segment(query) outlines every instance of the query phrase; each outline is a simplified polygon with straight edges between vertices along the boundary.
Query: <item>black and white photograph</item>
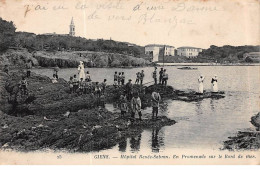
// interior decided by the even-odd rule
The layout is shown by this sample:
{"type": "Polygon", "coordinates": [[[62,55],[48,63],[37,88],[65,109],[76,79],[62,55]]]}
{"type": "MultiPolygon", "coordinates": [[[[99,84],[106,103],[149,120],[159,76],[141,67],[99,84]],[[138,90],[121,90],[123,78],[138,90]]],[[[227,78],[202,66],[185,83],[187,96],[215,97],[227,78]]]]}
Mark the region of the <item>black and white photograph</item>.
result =
{"type": "Polygon", "coordinates": [[[198,165],[259,165],[260,161],[260,42],[260,0],[254,0],[48,0],[0,0],[0,165],[26,164],[31,165],[48,165],[52,164],[89,165],[198,165]]]}

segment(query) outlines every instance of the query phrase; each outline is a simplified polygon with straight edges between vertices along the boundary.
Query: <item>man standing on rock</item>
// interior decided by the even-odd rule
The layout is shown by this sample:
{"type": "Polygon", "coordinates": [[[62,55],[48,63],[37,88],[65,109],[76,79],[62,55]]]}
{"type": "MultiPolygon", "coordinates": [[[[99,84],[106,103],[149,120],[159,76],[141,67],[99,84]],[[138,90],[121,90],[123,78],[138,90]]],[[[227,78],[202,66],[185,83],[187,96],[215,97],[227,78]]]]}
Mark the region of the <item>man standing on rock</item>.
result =
{"type": "Polygon", "coordinates": [[[30,60],[28,60],[26,64],[27,76],[27,78],[29,78],[31,74],[31,71],[32,65],[30,60]]]}
{"type": "Polygon", "coordinates": [[[156,118],[157,119],[159,104],[160,100],[161,102],[161,97],[159,93],[155,91],[151,93],[153,94],[151,95],[152,97],[151,104],[152,102],[152,118],[153,120],[155,115],[156,118]]]}
{"type": "Polygon", "coordinates": [[[127,99],[130,100],[132,97],[132,92],[133,86],[131,82],[132,81],[130,78],[128,82],[125,86],[125,90],[127,95],[127,99]]]}
{"type": "Polygon", "coordinates": [[[162,84],[163,74],[164,72],[162,67],[159,73],[159,84],[162,84]]]}
{"type": "Polygon", "coordinates": [[[137,91],[136,93],[135,91],[134,96],[131,101],[131,106],[132,112],[131,116],[133,120],[135,118],[135,114],[138,113],[140,122],[142,119],[141,120],[142,115],[141,110],[141,100],[137,91]]]}
{"type": "Polygon", "coordinates": [[[154,80],[154,84],[157,85],[157,70],[156,72],[157,68],[156,66],[155,69],[153,73],[152,72],[152,76],[154,80]]]}
{"type": "Polygon", "coordinates": [[[140,74],[140,84],[142,85],[143,84],[143,80],[145,75],[144,74],[144,70],[142,70],[140,74]]]}
{"type": "Polygon", "coordinates": [[[164,69],[162,81],[162,85],[163,85],[167,86],[168,76],[167,72],[166,74],[166,69],[164,69]]]}

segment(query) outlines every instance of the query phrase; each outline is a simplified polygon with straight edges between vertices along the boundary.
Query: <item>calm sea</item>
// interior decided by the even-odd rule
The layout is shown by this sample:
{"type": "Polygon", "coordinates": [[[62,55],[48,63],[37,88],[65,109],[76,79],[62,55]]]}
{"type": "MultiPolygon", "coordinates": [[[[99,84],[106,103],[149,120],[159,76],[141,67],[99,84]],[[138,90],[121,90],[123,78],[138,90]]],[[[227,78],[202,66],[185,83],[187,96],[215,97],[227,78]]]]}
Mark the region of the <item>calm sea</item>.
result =
{"type": "MultiPolygon", "coordinates": [[[[189,149],[207,149],[216,150],[222,147],[223,141],[236,134],[238,130],[254,129],[250,122],[251,116],[256,114],[260,111],[259,106],[259,96],[260,88],[259,84],[260,78],[260,66],[196,66],[198,70],[179,70],[177,66],[166,66],[165,68],[169,75],[169,79],[168,84],[177,89],[187,90],[188,89],[197,90],[198,86],[197,80],[200,74],[205,75],[204,87],[207,91],[211,89],[211,79],[214,75],[218,75],[218,82],[219,90],[225,91],[226,98],[217,100],[211,99],[207,99],[197,102],[190,102],[174,101],[168,100],[168,107],[165,111],[160,110],[158,115],[164,115],[177,121],[175,125],[163,127],[159,130],[153,129],[145,130],[138,136],[129,138],[110,149],[104,151],[108,153],[117,153],[121,154],[125,152],[130,152],[134,153],[139,152],[164,152],[168,150],[173,150],[178,148],[189,149]]],[[[153,67],[147,67],[145,68],[122,69],[120,68],[86,68],[85,70],[90,72],[92,80],[101,82],[105,77],[108,81],[108,85],[113,83],[113,75],[115,71],[120,72],[124,72],[126,76],[126,80],[130,78],[134,80],[138,71],[144,70],[145,74],[144,83],[152,81],[152,75],[153,67]]],[[[77,74],[77,67],[70,69],[61,69],[58,76],[68,80],[70,76],[77,74]]],[[[34,72],[51,77],[53,73],[52,69],[35,69],[34,72]]],[[[152,109],[148,108],[142,112],[150,115],[152,109]]],[[[107,105],[107,109],[118,111],[111,105],[107,105]]]]}

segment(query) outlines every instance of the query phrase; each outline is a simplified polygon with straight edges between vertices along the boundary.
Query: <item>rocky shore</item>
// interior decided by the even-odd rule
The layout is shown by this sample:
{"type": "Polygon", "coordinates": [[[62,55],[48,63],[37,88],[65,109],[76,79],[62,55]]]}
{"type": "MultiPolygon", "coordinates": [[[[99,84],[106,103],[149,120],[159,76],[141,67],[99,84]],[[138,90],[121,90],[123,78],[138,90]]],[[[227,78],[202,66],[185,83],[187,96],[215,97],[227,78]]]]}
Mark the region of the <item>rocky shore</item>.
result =
{"type": "Polygon", "coordinates": [[[258,114],[252,117],[251,118],[251,122],[256,128],[256,130],[248,131],[239,131],[236,136],[232,137],[228,137],[229,139],[230,140],[224,141],[224,145],[223,149],[234,150],[256,150],[260,148],[260,131],[259,133],[260,125],[260,111],[258,114]]]}
{"type": "MultiPolygon", "coordinates": [[[[143,120],[130,121],[128,115],[124,118],[120,118],[118,113],[113,113],[102,107],[98,106],[98,100],[94,97],[90,95],[69,94],[69,84],[64,80],[60,78],[56,84],[51,83],[50,78],[32,73],[32,75],[28,80],[28,84],[29,96],[20,96],[17,87],[18,82],[25,73],[21,72],[11,72],[9,75],[0,71],[0,85],[1,89],[0,104],[0,149],[16,149],[22,151],[26,151],[46,149],[74,151],[82,152],[93,151],[110,148],[117,144],[123,139],[139,134],[145,129],[154,127],[159,128],[165,126],[174,124],[176,122],[164,116],[160,116],[157,120],[152,120],[150,116],[144,116],[143,120]],[[15,101],[14,96],[18,96],[15,101]]],[[[106,102],[111,102],[116,96],[109,97],[112,92],[116,91],[112,86],[108,86],[107,98],[106,102]]]]}
{"type": "MultiPolygon", "coordinates": [[[[99,105],[99,99],[92,95],[85,94],[81,95],[76,93],[72,94],[69,93],[69,84],[63,79],[59,79],[57,83],[53,84],[50,78],[32,73],[31,77],[27,79],[29,94],[21,96],[17,85],[21,79],[25,74],[23,70],[18,71],[12,71],[8,74],[0,71],[0,86],[1,90],[0,103],[0,148],[15,149],[26,151],[44,149],[64,149],[68,151],[76,151],[83,152],[92,151],[110,148],[119,143],[124,139],[129,137],[138,135],[145,129],[158,128],[175,124],[175,121],[170,119],[165,116],[161,116],[156,120],[151,120],[151,115],[147,116],[143,116],[143,120],[131,121],[129,114],[124,118],[120,118],[120,114],[111,112],[99,105]]],[[[187,91],[187,92],[176,90],[170,86],[154,85],[146,87],[138,85],[134,85],[133,90],[139,92],[142,103],[142,108],[150,107],[151,95],[152,91],[156,90],[161,94],[163,101],[170,99],[174,100],[193,101],[201,100],[204,98],[224,98],[223,93],[213,94],[206,92],[205,95],[199,95],[194,92],[187,91]]],[[[108,85],[106,89],[105,98],[106,103],[117,103],[120,95],[123,91],[122,87],[115,88],[114,86],[108,85]]]]}

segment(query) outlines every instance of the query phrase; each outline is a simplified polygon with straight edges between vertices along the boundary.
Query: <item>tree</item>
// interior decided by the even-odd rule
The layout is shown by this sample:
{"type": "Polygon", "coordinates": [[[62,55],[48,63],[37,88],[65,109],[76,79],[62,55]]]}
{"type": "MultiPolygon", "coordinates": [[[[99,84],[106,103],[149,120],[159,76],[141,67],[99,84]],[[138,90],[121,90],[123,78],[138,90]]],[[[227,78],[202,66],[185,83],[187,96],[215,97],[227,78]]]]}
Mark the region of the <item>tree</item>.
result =
{"type": "Polygon", "coordinates": [[[10,46],[14,45],[14,37],[16,28],[13,23],[14,22],[9,22],[0,18],[0,50],[1,52],[7,50],[10,46]]]}

